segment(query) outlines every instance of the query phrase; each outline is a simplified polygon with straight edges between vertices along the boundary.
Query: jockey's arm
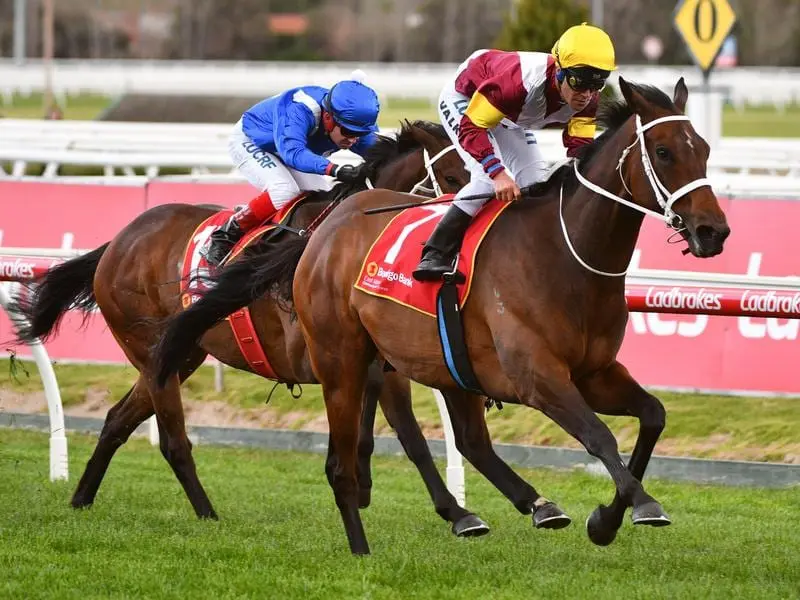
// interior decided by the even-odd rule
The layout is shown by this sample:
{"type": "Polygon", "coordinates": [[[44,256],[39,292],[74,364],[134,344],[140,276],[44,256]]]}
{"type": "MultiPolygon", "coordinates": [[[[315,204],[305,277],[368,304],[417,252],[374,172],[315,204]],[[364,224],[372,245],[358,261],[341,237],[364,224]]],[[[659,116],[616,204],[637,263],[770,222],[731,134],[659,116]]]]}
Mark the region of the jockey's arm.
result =
{"type": "Polygon", "coordinates": [[[312,113],[308,108],[298,103],[291,103],[285,112],[278,114],[275,123],[275,141],[278,153],[287,166],[302,172],[324,175],[328,173],[332,167],[332,162],[308,149],[308,137],[314,129],[315,121],[312,113]]]}
{"type": "Polygon", "coordinates": [[[491,179],[503,172],[504,167],[499,157],[495,155],[494,150],[488,135],[488,130],[497,126],[506,116],[492,104],[480,91],[475,91],[461,119],[459,133],[459,145],[482,165],[485,172],[491,179]]]}
{"type": "Polygon", "coordinates": [[[562,141],[566,151],[567,156],[572,157],[578,156],[582,147],[592,142],[596,131],[596,116],[598,104],[598,98],[599,94],[595,94],[587,106],[579,112],[573,115],[564,128],[562,134],[562,141]]]}
{"type": "Polygon", "coordinates": [[[494,154],[494,150],[487,131],[497,126],[505,118],[513,120],[517,117],[524,104],[526,92],[519,75],[519,62],[517,56],[503,55],[497,67],[502,74],[485,78],[476,85],[468,70],[456,81],[457,90],[470,96],[470,101],[461,119],[459,133],[459,145],[480,163],[488,176],[494,178],[506,170],[499,157],[494,154]]]}

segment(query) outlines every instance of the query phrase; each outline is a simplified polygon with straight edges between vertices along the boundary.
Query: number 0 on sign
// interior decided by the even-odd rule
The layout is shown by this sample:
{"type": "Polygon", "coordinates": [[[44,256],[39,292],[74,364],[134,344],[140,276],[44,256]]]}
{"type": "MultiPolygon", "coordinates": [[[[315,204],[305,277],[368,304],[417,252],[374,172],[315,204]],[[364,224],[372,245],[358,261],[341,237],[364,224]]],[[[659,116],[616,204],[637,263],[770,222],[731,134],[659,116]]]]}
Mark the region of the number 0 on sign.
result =
{"type": "Polygon", "coordinates": [[[674,24],[684,40],[695,61],[707,76],[710,72],[724,41],[736,21],[736,15],[727,0],[681,0],[676,7],[674,13],[674,24]]]}

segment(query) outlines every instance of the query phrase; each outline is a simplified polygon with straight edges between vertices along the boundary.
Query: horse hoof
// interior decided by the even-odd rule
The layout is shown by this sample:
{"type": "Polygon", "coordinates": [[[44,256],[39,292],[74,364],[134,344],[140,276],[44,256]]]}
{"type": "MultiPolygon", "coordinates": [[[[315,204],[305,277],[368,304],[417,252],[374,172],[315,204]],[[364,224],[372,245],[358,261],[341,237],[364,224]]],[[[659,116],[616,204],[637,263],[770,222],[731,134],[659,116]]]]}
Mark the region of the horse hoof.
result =
{"type": "Polygon", "coordinates": [[[553,502],[547,502],[536,508],[532,516],[535,528],[540,529],[550,529],[554,530],[564,528],[571,524],[571,518],[567,515],[553,502]]]}
{"type": "Polygon", "coordinates": [[[604,522],[600,506],[591,513],[586,522],[586,526],[588,537],[595,545],[602,546],[609,546],[615,539],[618,528],[610,527],[604,522]]]}
{"type": "Polygon", "coordinates": [[[359,509],[365,509],[370,505],[371,501],[371,488],[359,488],[358,497],[358,503],[359,509]]]}
{"type": "Polygon", "coordinates": [[[671,520],[657,501],[651,501],[633,508],[631,519],[634,525],[648,525],[658,527],[667,526],[671,524],[671,520]]]}
{"type": "Polygon", "coordinates": [[[479,537],[488,534],[490,530],[489,526],[481,519],[476,515],[470,513],[453,522],[452,529],[452,533],[458,537],[479,537]]]}
{"type": "Polygon", "coordinates": [[[89,502],[78,499],[72,499],[70,503],[72,508],[77,509],[87,509],[91,507],[94,502],[89,502]]]}

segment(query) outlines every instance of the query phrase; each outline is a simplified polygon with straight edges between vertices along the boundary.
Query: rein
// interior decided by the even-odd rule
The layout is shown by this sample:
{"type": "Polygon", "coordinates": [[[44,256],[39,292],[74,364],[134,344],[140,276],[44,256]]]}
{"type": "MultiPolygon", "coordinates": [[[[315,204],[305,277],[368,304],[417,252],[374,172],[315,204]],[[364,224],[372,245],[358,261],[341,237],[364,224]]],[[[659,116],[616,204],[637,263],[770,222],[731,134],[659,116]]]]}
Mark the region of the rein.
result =
{"type": "MultiPolygon", "coordinates": [[[[696,189],[705,186],[712,187],[709,178],[699,178],[681,187],[673,192],[669,192],[658,177],[653,167],[645,143],[645,131],[658,124],[674,121],[690,121],[687,115],[672,115],[661,117],[642,125],[641,118],[637,113],[636,118],[636,139],[623,150],[616,168],[625,189],[630,194],[623,177],[622,168],[633,147],[638,143],[641,149],[641,159],[643,169],[648,178],[658,204],[662,207],[663,213],[651,210],[610,192],[585,178],[578,170],[577,161],[573,163],[577,180],[585,187],[598,194],[644,214],[666,222],[668,226],[677,231],[681,231],[682,219],[671,209],[675,202],[696,189]]],[[[576,260],[585,268],[594,274],[610,277],[621,277],[627,274],[628,268],[621,272],[609,272],[596,269],[584,261],[577,253],[570,240],[563,214],[563,182],[559,196],[559,214],[562,232],[568,248],[576,260]]]]}

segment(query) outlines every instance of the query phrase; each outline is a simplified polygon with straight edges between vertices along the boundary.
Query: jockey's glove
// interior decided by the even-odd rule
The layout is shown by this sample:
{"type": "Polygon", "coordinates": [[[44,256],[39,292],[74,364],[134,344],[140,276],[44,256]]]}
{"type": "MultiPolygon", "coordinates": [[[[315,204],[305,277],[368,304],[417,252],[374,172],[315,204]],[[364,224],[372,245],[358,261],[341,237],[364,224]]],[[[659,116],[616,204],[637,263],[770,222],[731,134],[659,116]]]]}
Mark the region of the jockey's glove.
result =
{"type": "Polygon", "coordinates": [[[364,181],[368,175],[365,162],[358,165],[337,165],[333,170],[331,174],[333,177],[345,183],[359,183],[364,181]]]}

